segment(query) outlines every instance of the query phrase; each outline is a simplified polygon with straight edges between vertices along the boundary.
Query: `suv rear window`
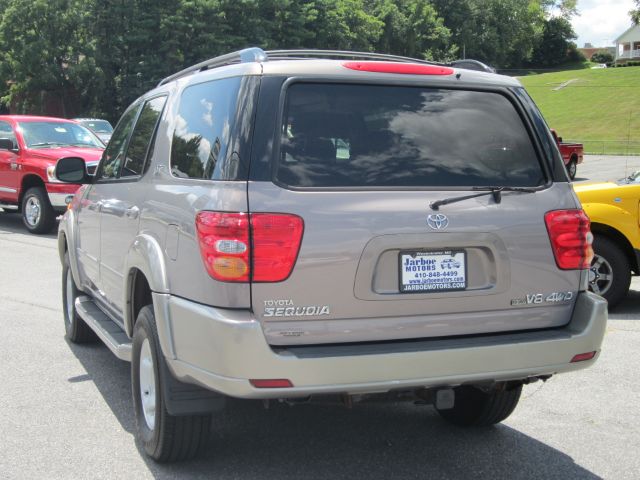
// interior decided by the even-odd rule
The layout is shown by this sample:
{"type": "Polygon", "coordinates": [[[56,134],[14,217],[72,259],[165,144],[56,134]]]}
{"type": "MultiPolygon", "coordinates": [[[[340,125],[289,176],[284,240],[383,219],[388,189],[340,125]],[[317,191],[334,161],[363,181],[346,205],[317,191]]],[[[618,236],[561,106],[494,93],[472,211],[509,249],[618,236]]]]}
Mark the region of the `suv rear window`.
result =
{"type": "Polygon", "coordinates": [[[506,97],[497,93],[416,87],[363,85],[296,83],[288,88],[280,134],[281,146],[275,176],[277,182],[294,187],[362,187],[539,186],[545,182],[545,177],[528,133],[516,109],[506,97]]]}

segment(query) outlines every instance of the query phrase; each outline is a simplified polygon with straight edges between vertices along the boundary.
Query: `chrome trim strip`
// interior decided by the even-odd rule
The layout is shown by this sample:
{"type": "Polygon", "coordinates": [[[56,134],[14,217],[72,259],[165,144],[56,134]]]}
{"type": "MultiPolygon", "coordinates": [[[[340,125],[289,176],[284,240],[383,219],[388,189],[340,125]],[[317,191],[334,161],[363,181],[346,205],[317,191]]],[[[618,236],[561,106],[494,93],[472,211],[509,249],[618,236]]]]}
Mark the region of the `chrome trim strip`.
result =
{"type": "Polygon", "coordinates": [[[17,190],[12,188],[6,187],[4,187],[0,186],[0,192],[11,193],[16,193],[17,191],[17,190]]]}

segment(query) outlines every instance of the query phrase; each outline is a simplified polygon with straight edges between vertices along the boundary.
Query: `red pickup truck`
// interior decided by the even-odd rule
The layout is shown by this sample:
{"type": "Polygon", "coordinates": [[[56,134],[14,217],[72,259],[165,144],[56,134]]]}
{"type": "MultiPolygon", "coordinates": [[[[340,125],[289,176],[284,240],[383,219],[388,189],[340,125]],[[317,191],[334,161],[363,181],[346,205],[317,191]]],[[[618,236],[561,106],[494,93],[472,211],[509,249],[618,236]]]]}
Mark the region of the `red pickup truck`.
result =
{"type": "Polygon", "coordinates": [[[551,129],[553,136],[558,147],[570,178],[573,180],[575,178],[577,171],[577,165],[583,162],[583,144],[577,143],[564,143],[562,137],[558,136],[555,130],[551,129]]]}
{"type": "Polygon", "coordinates": [[[69,157],[75,157],[84,159],[90,174],[95,169],[105,147],[101,140],[88,129],[75,122],[58,118],[36,116],[0,115],[0,210],[11,211],[20,211],[26,228],[33,233],[45,233],[53,229],[57,214],[66,210],[66,199],[74,194],[79,186],[61,183],[53,176],[58,159],[69,157]]]}

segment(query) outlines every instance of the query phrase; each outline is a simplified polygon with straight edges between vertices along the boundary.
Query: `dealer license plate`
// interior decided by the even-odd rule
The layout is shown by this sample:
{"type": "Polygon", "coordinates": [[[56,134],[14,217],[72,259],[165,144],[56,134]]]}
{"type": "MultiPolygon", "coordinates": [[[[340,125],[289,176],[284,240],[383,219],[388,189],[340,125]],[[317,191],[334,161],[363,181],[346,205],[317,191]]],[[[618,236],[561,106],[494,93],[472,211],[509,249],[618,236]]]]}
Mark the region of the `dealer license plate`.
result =
{"type": "Polygon", "coordinates": [[[466,253],[462,251],[401,251],[399,255],[400,291],[404,293],[412,293],[463,290],[467,288],[466,267],[466,253]]]}

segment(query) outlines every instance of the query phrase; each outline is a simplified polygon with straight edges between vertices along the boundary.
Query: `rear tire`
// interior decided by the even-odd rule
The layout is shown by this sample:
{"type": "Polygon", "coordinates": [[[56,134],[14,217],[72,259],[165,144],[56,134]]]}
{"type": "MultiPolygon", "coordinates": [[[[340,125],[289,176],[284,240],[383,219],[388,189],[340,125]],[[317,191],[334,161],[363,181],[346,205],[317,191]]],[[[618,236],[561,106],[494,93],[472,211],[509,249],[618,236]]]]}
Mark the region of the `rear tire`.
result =
{"type": "Polygon", "coordinates": [[[569,176],[571,180],[574,180],[576,176],[577,172],[577,163],[576,159],[571,159],[566,168],[569,176]]]}
{"type": "Polygon", "coordinates": [[[43,187],[32,187],[27,190],[23,197],[21,207],[21,212],[24,225],[28,229],[30,233],[39,234],[49,233],[55,225],[56,214],[50,203],[46,192],[43,187]]]}
{"type": "Polygon", "coordinates": [[[469,427],[478,427],[494,425],[503,421],[514,411],[521,395],[522,385],[510,388],[507,384],[504,389],[484,392],[474,386],[462,386],[455,388],[455,400],[453,409],[438,410],[439,414],[450,423],[458,426],[469,427]]]}
{"type": "Polygon", "coordinates": [[[75,307],[75,300],[83,293],[77,288],[73,278],[68,253],[65,253],[62,275],[62,291],[63,313],[65,328],[66,338],[73,343],[88,343],[96,340],[97,336],[93,331],[76,312],[75,307]]]}
{"type": "Polygon", "coordinates": [[[623,300],[629,290],[631,279],[631,269],[629,261],[622,249],[611,239],[602,235],[595,235],[593,245],[595,255],[589,271],[589,289],[607,300],[610,308],[614,307],[623,300]]]}
{"type": "Polygon", "coordinates": [[[211,415],[195,415],[173,416],[166,409],[162,382],[166,381],[161,372],[167,370],[161,362],[165,362],[159,343],[153,310],[151,306],[145,306],[140,311],[134,328],[131,370],[133,399],[136,422],[136,435],[147,455],[159,462],[172,462],[190,459],[199,454],[207,444],[209,438],[211,422],[211,415]]]}

